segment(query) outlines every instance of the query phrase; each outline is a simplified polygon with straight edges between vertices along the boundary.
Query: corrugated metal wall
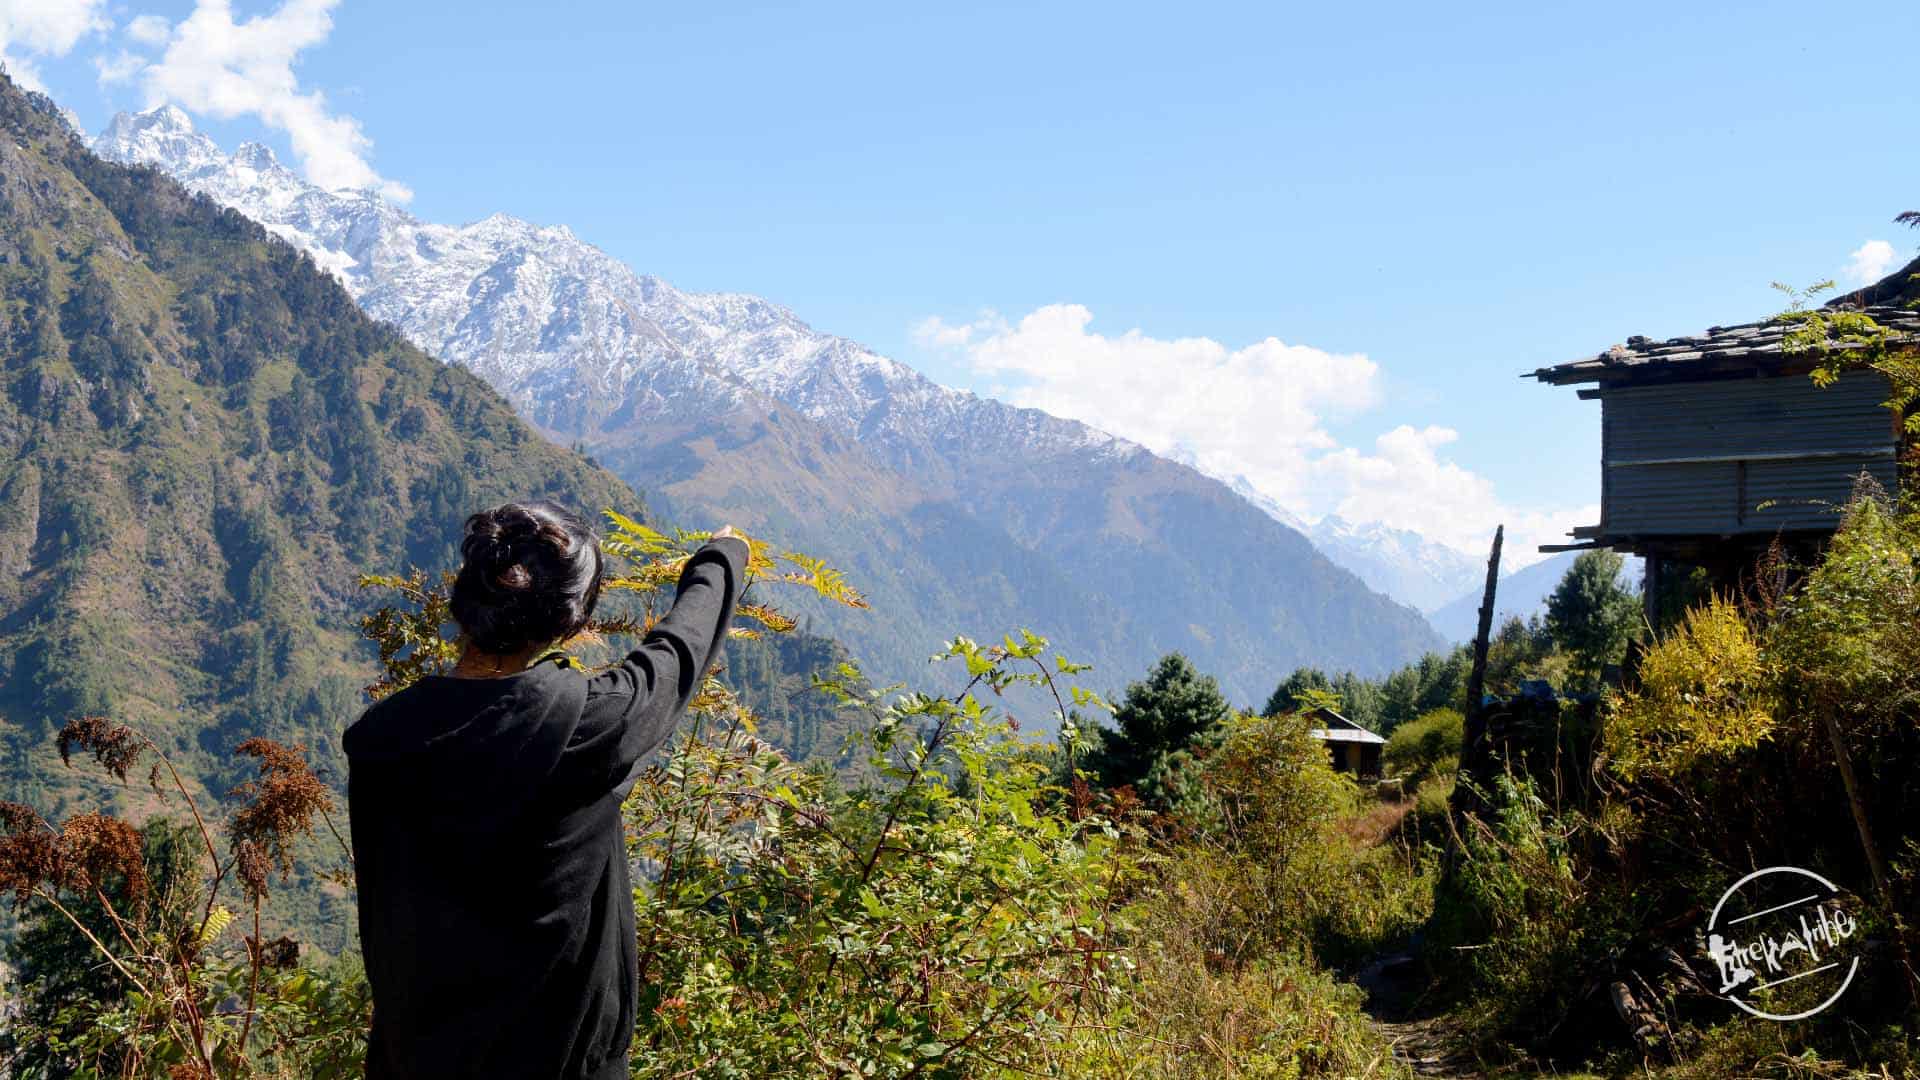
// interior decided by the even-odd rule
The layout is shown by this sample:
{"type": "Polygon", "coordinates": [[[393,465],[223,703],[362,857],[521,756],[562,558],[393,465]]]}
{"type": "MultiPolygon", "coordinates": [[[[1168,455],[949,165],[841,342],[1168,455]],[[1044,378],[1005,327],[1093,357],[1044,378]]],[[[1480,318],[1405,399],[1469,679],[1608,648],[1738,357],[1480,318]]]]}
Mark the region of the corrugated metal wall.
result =
{"type": "Polygon", "coordinates": [[[1614,536],[1715,534],[1833,527],[1837,517],[1829,505],[1844,504],[1860,471],[1868,471],[1890,491],[1895,485],[1895,439],[1892,416],[1882,404],[1892,393],[1884,375],[1856,370],[1823,391],[1803,375],[1619,388],[1603,392],[1604,532],[1614,536]]]}

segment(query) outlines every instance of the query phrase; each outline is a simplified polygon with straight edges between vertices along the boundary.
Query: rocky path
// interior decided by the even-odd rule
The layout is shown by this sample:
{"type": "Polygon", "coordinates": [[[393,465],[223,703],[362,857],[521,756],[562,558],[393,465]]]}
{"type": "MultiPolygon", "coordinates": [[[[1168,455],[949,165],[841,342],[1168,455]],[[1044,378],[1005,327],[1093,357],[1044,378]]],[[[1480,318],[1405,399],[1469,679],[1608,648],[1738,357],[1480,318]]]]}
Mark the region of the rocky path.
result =
{"type": "Polygon", "coordinates": [[[1423,1020],[1397,1021],[1375,1020],[1375,1026],[1391,1041],[1394,1059],[1409,1066],[1416,1075],[1426,1077],[1471,1077],[1481,1075],[1472,1062],[1452,1048],[1452,1040],[1439,1020],[1429,1018],[1423,1020]]]}
{"type": "Polygon", "coordinates": [[[1418,966],[1409,954],[1393,954],[1377,957],[1357,974],[1354,981],[1369,994],[1365,1007],[1378,1030],[1390,1041],[1394,1058],[1410,1067],[1416,1075],[1424,1077],[1472,1077],[1481,1075],[1472,1059],[1461,1053],[1443,1018],[1416,1015],[1421,986],[1418,966]]]}

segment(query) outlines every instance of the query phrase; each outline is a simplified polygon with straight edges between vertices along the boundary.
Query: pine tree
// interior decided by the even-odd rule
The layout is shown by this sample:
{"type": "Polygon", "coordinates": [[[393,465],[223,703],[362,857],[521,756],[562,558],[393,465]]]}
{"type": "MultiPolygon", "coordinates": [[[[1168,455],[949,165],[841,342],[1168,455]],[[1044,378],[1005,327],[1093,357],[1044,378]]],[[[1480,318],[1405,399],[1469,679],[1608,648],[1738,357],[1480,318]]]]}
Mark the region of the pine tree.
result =
{"type": "Polygon", "coordinates": [[[1095,758],[1095,770],[1109,788],[1132,784],[1150,800],[1164,802],[1171,796],[1171,777],[1178,772],[1178,760],[1197,741],[1221,727],[1232,710],[1213,676],[1202,675],[1183,654],[1169,652],[1152,669],[1145,680],[1131,684],[1114,714],[1117,730],[1108,732],[1102,752],[1095,758]]]}
{"type": "Polygon", "coordinates": [[[1639,615],[1637,597],[1617,582],[1624,558],[1611,550],[1582,551],[1547,601],[1547,626],[1557,644],[1571,655],[1576,684],[1589,688],[1597,685],[1605,665],[1620,661],[1639,615]]]}
{"type": "Polygon", "coordinates": [[[1334,691],[1335,687],[1326,674],[1318,668],[1303,667],[1296,669],[1274,689],[1262,710],[1261,716],[1273,716],[1293,711],[1298,707],[1306,690],[1334,691]]]}

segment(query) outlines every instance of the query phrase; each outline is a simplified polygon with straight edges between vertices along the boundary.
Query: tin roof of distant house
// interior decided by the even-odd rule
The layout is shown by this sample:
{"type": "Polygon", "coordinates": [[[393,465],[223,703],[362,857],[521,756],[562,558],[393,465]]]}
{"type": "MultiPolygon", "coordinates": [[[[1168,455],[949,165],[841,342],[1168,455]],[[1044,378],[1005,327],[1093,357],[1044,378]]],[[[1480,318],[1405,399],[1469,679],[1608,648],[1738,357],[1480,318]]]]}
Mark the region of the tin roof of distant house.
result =
{"type": "Polygon", "coordinates": [[[1371,744],[1384,744],[1386,739],[1367,730],[1327,729],[1312,729],[1309,733],[1311,737],[1332,742],[1347,742],[1371,744]]]}
{"type": "Polygon", "coordinates": [[[1310,730],[1311,737],[1327,741],[1384,744],[1386,739],[1366,729],[1332,709],[1322,706],[1308,711],[1308,716],[1319,720],[1328,726],[1310,730]]]}
{"type": "MultiPolygon", "coordinates": [[[[1669,378],[1696,378],[1722,373],[1747,373],[1776,369],[1782,372],[1814,366],[1812,357],[1790,355],[1783,349],[1783,339],[1792,324],[1775,318],[1732,326],[1715,326],[1702,333],[1660,340],[1636,336],[1593,357],[1535,370],[1530,376],[1555,385],[1589,382],[1645,381],[1669,378]]],[[[1920,338],[1920,311],[1893,304],[1873,304],[1863,310],[1882,326],[1902,337],[1920,338]]]]}

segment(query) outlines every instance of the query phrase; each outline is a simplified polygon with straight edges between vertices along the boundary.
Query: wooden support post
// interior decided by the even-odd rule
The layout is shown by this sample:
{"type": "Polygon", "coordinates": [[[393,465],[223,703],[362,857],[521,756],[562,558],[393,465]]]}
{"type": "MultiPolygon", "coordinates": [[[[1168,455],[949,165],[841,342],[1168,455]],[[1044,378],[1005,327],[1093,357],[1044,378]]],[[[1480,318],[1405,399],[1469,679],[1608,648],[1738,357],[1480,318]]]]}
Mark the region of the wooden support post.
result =
{"type": "Polygon", "coordinates": [[[1477,632],[1474,643],[1473,661],[1468,686],[1468,704],[1469,715],[1481,713],[1481,699],[1484,695],[1484,680],[1491,635],[1504,530],[1504,525],[1497,526],[1489,557],[1482,602],[1478,612],[1477,632]]]}
{"type": "Polygon", "coordinates": [[[1907,944],[1907,929],[1901,916],[1888,868],[1875,841],[1867,814],[1865,797],[1853,768],[1850,755],[1837,717],[1831,708],[1822,708],[1824,725],[1830,738],[1863,852],[1884,910],[1892,923],[1897,951],[1914,1004],[1920,1008],[1920,975],[1916,972],[1907,944]]]}
{"type": "Polygon", "coordinates": [[[1659,620],[1659,595],[1661,587],[1661,580],[1665,570],[1663,557],[1656,554],[1645,554],[1645,569],[1642,586],[1643,592],[1643,613],[1650,635],[1649,640],[1657,639],[1660,631],[1659,620]]]}
{"type": "MultiPolygon", "coordinates": [[[[1460,766],[1467,782],[1481,789],[1491,779],[1490,748],[1486,744],[1486,711],[1483,704],[1485,693],[1485,675],[1491,635],[1504,530],[1502,525],[1496,528],[1489,557],[1482,602],[1478,614],[1478,623],[1468,684],[1460,766]]],[[[1477,794],[1469,792],[1467,783],[1456,788],[1451,803],[1456,814],[1470,806],[1478,808],[1480,804],[1477,794]]]]}

